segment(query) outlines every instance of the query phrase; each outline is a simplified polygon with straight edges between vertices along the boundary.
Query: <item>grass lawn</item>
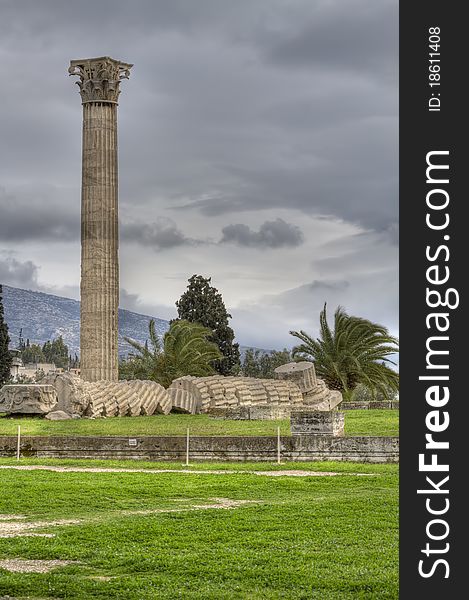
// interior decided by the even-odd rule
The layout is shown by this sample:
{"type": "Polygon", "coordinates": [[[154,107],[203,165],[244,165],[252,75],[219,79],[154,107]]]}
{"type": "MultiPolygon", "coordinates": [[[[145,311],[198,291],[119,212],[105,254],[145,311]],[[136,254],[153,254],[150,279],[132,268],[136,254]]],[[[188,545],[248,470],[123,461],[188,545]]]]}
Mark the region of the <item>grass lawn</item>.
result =
{"type": "MultiPolygon", "coordinates": [[[[198,464],[190,469],[237,471],[233,473],[104,473],[1,470],[0,515],[11,515],[0,522],[0,534],[10,523],[21,523],[28,533],[46,533],[55,537],[0,537],[0,559],[67,560],[75,562],[47,573],[14,573],[0,569],[0,594],[37,600],[46,598],[143,600],[162,599],[237,600],[303,599],[308,600],[398,598],[398,466],[344,463],[258,464],[198,464]],[[278,470],[338,471],[338,476],[273,477],[250,472],[278,470]],[[73,524],[46,524],[63,519],[79,521],[73,524]],[[14,519],[13,515],[24,515],[24,519],[14,519]],[[223,504],[231,509],[218,508],[223,504]]],[[[100,466],[145,469],[181,469],[181,465],[127,461],[93,461],[21,460],[20,465],[100,466]]],[[[16,461],[0,458],[0,466],[14,465],[16,461]]]]}
{"type": "MultiPolygon", "coordinates": [[[[171,414],[166,416],[162,415],[133,417],[98,419],[80,419],[54,422],[39,418],[0,418],[0,435],[16,435],[19,424],[23,435],[138,435],[153,435],[158,436],[185,435],[188,426],[192,436],[201,435],[217,436],[266,435],[277,435],[277,426],[280,426],[282,435],[290,435],[290,420],[268,421],[244,421],[213,419],[206,415],[191,415],[171,414]]],[[[398,435],[399,410],[353,410],[345,412],[345,421],[346,435],[353,436],[358,435],[391,436],[398,435]]]]}
{"type": "Polygon", "coordinates": [[[347,436],[399,436],[399,410],[393,410],[377,409],[375,410],[352,410],[344,411],[345,415],[345,432],[347,436]]]}

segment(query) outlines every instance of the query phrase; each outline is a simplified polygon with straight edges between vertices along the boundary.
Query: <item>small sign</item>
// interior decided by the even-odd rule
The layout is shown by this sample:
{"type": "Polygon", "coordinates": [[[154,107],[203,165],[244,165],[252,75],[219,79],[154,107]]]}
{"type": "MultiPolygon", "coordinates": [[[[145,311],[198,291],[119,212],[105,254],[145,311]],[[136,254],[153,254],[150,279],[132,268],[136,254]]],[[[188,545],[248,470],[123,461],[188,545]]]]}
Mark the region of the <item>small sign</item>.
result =
{"type": "Polygon", "coordinates": [[[129,439],[129,446],[135,447],[136,445],[137,447],[137,439],[129,439]]]}

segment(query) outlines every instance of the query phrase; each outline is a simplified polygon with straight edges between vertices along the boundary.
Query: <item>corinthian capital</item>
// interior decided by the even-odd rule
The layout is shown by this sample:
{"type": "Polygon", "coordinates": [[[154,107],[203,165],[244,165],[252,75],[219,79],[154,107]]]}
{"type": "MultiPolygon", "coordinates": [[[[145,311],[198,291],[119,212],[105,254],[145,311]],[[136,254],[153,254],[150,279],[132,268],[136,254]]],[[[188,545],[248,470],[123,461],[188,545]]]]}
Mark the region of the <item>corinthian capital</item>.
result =
{"type": "Polygon", "coordinates": [[[79,60],[72,60],[68,69],[69,75],[77,75],[80,79],[76,82],[79,87],[82,103],[99,102],[113,103],[117,104],[120,91],[119,87],[121,79],[128,79],[130,74],[130,69],[133,65],[116,60],[109,57],[94,58],[79,60]]]}

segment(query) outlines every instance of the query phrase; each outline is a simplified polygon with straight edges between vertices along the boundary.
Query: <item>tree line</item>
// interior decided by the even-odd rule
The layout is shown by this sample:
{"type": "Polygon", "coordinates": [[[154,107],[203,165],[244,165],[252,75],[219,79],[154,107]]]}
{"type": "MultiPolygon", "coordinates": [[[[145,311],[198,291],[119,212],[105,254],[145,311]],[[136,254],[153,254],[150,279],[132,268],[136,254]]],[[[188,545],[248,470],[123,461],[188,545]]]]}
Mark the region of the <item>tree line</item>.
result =
{"type": "MultiPolygon", "coordinates": [[[[294,360],[306,360],[314,362],[317,375],[325,381],[329,388],[339,390],[347,401],[355,395],[386,399],[393,397],[399,389],[399,374],[389,366],[395,364],[391,357],[399,351],[398,340],[383,326],[366,319],[350,315],[340,306],[334,311],[333,326],[329,324],[326,303],[319,317],[319,336],[315,338],[303,330],[289,332],[300,342],[290,350],[268,352],[257,349],[248,349],[241,362],[239,345],[228,321],[233,317],[227,311],[221,294],[211,283],[211,279],[194,274],[188,281],[187,289],[176,303],[178,317],[170,322],[170,327],[161,340],[157,333],[154,320],[149,322],[149,338],[144,345],[130,338],[124,338],[133,348],[128,357],[120,362],[119,375],[121,379],[152,379],[167,387],[173,379],[186,375],[205,376],[213,374],[234,375],[262,378],[272,378],[276,367],[294,360]]],[[[78,356],[72,359],[61,336],[54,340],[45,342],[42,346],[23,341],[20,334],[20,348],[23,362],[51,362],[62,368],[78,365],[78,356]]],[[[8,327],[4,320],[2,297],[0,285],[0,385],[8,380],[10,375],[11,355],[8,350],[8,327]]]]}
{"type": "Polygon", "coordinates": [[[29,364],[46,363],[55,364],[56,367],[64,369],[72,367],[78,363],[78,356],[72,357],[69,353],[68,346],[65,344],[62,335],[55,339],[46,341],[42,346],[34,343],[31,344],[28,338],[25,343],[20,330],[18,349],[24,365],[29,364]]]}
{"type": "Polygon", "coordinates": [[[389,399],[395,397],[399,387],[399,374],[389,366],[395,362],[389,357],[399,352],[398,340],[383,326],[366,319],[350,315],[340,306],[335,310],[333,327],[329,326],[326,303],[320,314],[319,337],[315,339],[305,331],[290,331],[291,335],[301,342],[290,350],[266,352],[258,349],[248,349],[241,364],[239,346],[234,340],[234,333],[229,324],[230,315],[227,311],[220,293],[211,284],[211,279],[194,274],[189,280],[188,288],[176,305],[178,312],[178,319],[173,320],[161,343],[154,329],[154,322],[150,321],[150,344],[142,345],[126,337],[135,352],[120,364],[120,377],[125,378],[151,378],[166,386],[176,377],[185,375],[204,376],[216,373],[223,375],[239,375],[261,378],[272,378],[276,367],[294,360],[305,360],[314,362],[317,375],[325,381],[329,388],[339,390],[347,401],[355,395],[368,396],[374,399],[389,399]]]}

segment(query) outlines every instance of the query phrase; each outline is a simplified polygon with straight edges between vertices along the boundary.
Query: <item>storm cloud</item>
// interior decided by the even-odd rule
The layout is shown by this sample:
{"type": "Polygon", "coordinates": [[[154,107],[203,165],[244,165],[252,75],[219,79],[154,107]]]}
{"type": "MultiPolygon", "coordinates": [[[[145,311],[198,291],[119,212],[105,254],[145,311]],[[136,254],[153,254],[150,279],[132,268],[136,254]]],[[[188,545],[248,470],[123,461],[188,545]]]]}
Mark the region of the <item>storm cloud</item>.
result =
{"type": "Polygon", "coordinates": [[[149,224],[135,223],[125,223],[120,226],[120,236],[123,241],[138,243],[144,246],[148,246],[154,250],[162,250],[184,245],[194,245],[198,243],[197,241],[187,237],[179,230],[176,224],[173,220],[165,218],[160,218],[154,223],[149,224]]]}
{"type": "Polygon", "coordinates": [[[15,257],[5,252],[0,252],[0,285],[6,285],[28,289],[37,288],[38,267],[31,261],[22,262],[17,260],[15,257]]]}
{"type": "Polygon", "coordinates": [[[28,186],[21,186],[14,191],[10,191],[0,186],[0,242],[19,243],[32,240],[43,241],[52,241],[63,240],[69,241],[79,239],[80,223],[77,207],[71,207],[60,201],[60,192],[53,187],[42,186],[32,189],[28,186]]]}
{"type": "Polygon", "coordinates": [[[134,64],[129,81],[122,82],[119,104],[119,194],[121,283],[130,296],[122,299],[138,309],[170,312],[192,273],[211,276],[235,318],[238,339],[255,345],[284,344],[289,329],[307,327],[329,293],[324,286],[347,281],[330,293],[331,301],[395,327],[397,320],[397,299],[398,167],[397,161],[398,117],[398,0],[251,0],[245,3],[228,0],[82,0],[79,5],[59,0],[3,0],[0,23],[0,76],[3,83],[0,119],[0,246],[3,274],[13,285],[78,294],[80,255],[81,103],[77,87],[66,72],[71,59],[108,55],[134,64]]]}
{"type": "Polygon", "coordinates": [[[278,218],[274,221],[267,221],[261,225],[258,231],[254,231],[248,226],[244,224],[234,224],[224,227],[222,231],[223,235],[220,243],[233,243],[241,246],[259,248],[280,248],[289,246],[294,247],[302,244],[304,237],[302,232],[298,226],[286,222],[282,219],[278,218]]]}

